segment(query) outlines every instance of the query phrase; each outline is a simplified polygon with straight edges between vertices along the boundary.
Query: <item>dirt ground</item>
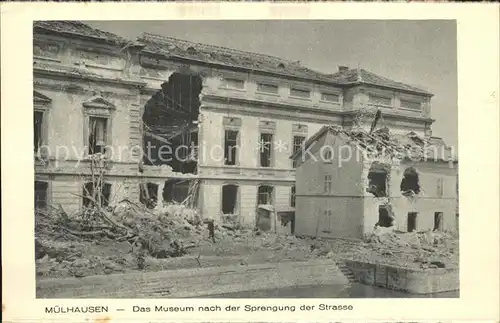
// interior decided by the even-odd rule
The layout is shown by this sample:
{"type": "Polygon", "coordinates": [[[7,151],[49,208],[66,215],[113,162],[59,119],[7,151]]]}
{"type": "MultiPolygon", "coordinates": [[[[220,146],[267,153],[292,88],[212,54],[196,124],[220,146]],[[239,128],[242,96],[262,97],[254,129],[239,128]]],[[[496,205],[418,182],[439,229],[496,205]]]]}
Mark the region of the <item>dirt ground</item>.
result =
{"type": "Polygon", "coordinates": [[[132,204],[124,203],[104,212],[109,221],[102,221],[102,214],[91,210],[89,214],[68,215],[62,211],[37,213],[35,248],[37,278],[79,277],[139,271],[154,271],[186,268],[252,264],[289,261],[304,261],[321,258],[360,260],[412,268],[458,267],[458,238],[446,233],[400,233],[384,230],[380,230],[366,237],[365,241],[327,240],[295,237],[239,228],[235,225],[215,223],[215,242],[210,239],[208,227],[197,215],[196,211],[179,205],[170,205],[158,210],[151,211],[132,204]]]}

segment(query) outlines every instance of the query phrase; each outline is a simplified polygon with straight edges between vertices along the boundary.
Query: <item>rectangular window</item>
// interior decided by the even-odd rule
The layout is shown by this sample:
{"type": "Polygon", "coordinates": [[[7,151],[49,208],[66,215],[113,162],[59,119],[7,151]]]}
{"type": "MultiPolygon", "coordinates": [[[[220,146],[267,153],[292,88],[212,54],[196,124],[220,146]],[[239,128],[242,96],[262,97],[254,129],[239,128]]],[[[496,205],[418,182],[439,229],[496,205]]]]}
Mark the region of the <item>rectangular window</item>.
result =
{"type": "Polygon", "coordinates": [[[231,78],[224,78],[222,81],[222,87],[230,89],[244,89],[244,85],[245,83],[243,80],[231,78]]]}
{"type": "Polygon", "coordinates": [[[265,93],[276,94],[278,93],[278,87],[277,85],[262,83],[257,83],[257,92],[261,92],[265,93]]]}
{"type": "Polygon", "coordinates": [[[294,186],[292,187],[291,188],[290,201],[290,205],[291,207],[295,207],[296,203],[296,187],[294,186]]]}
{"type": "Polygon", "coordinates": [[[227,165],[236,165],[237,155],[237,153],[238,131],[232,130],[225,130],[225,134],[224,155],[224,164],[227,165]]]}
{"type": "Polygon", "coordinates": [[[443,222],[443,212],[435,212],[434,215],[434,231],[443,231],[444,227],[443,222]]]}
{"type": "Polygon", "coordinates": [[[48,183],[46,182],[39,181],[35,181],[34,190],[34,203],[35,209],[46,209],[47,205],[47,201],[48,183]]]}
{"type": "Polygon", "coordinates": [[[421,110],[421,103],[419,102],[405,100],[401,100],[400,103],[400,107],[402,108],[414,110],[421,110]]]}
{"type": "Polygon", "coordinates": [[[273,151],[273,135],[268,133],[261,133],[260,140],[260,166],[263,167],[271,167],[272,163],[273,151]]]}
{"type": "Polygon", "coordinates": [[[333,214],[331,210],[324,210],[324,226],[322,230],[323,233],[331,233],[332,228],[331,223],[332,225],[332,214],[333,214]]]}
{"type": "Polygon", "coordinates": [[[154,208],[158,202],[158,184],[152,183],[143,183],[145,184],[140,184],[140,194],[139,199],[142,204],[149,208],[154,208]]]}
{"type": "Polygon", "coordinates": [[[417,230],[417,212],[410,212],[408,213],[407,222],[407,230],[408,232],[412,232],[417,230]]]}
{"type": "Polygon", "coordinates": [[[332,189],[332,175],[325,175],[324,180],[324,192],[326,193],[330,193],[332,189]]]}
{"type": "Polygon", "coordinates": [[[373,104],[379,105],[390,106],[392,105],[392,100],[391,98],[377,95],[370,94],[369,97],[369,102],[373,104]]]}
{"type": "MultiPolygon", "coordinates": [[[[293,136],[293,150],[292,154],[294,154],[301,150],[305,141],[305,136],[293,136]]],[[[293,168],[296,168],[297,166],[297,160],[293,160],[293,168]]]]}
{"type": "Polygon", "coordinates": [[[339,102],[340,100],[340,96],[338,94],[328,93],[321,93],[321,101],[334,102],[339,102]]]}
{"type": "Polygon", "coordinates": [[[109,202],[111,190],[111,184],[107,183],[103,183],[99,188],[97,183],[88,182],[84,184],[83,191],[83,207],[91,207],[95,205],[94,201],[102,207],[105,207],[109,205],[109,202]]]}
{"type": "Polygon", "coordinates": [[[310,91],[308,90],[301,89],[295,88],[291,88],[290,91],[290,96],[294,97],[305,98],[309,98],[310,96],[310,91]]]}
{"type": "Polygon", "coordinates": [[[88,153],[91,155],[99,153],[105,153],[105,148],[107,144],[107,118],[97,117],[89,117],[89,149],[88,153]]]}
{"type": "Polygon", "coordinates": [[[43,143],[42,137],[43,135],[43,112],[41,111],[35,111],[34,114],[34,153],[38,153],[40,147],[43,143]]]}
{"type": "Polygon", "coordinates": [[[262,186],[259,186],[258,191],[258,197],[257,197],[259,206],[260,205],[265,204],[272,204],[273,200],[272,201],[273,187],[265,185],[262,186]]]}
{"type": "Polygon", "coordinates": [[[238,186],[236,185],[229,184],[227,185],[222,186],[222,204],[221,206],[223,215],[224,214],[237,214],[238,186]]]}

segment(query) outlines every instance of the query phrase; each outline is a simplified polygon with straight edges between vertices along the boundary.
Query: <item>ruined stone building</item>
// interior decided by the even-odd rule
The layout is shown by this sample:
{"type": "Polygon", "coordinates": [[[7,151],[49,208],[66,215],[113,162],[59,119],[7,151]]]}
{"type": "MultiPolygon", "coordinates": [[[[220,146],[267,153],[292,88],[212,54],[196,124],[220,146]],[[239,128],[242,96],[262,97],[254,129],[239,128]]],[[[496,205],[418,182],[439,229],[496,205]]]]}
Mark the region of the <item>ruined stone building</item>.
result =
{"type": "MultiPolygon", "coordinates": [[[[362,109],[368,106],[382,106],[384,125],[390,127],[392,132],[402,134],[412,131],[420,137],[430,137],[430,93],[374,74],[365,70],[340,67],[337,73],[328,75],[305,68],[300,63],[266,55],[175,39],[146,33],[134,40],[125,39],[78,22],[64,21],[41,21],[34,24],[33,54],[35,183],[35,202],[37,207],[60,204],[69,214],[91,203],[111,204],[125,198],[154,207],[162,202],[184,202],[198,207],[203,217],[219,218],[223,215],[231,215],[243,225],[255,226],[257,205],[270,204],[277,209],[295,206],[295,171],[295,162],[289,158],[312,135],[326,125],[339,125],[347,129],[356,125],[362,109]],[[99,189],[99,201],[91,201],[96,189],[99,189]],[[94,186],[96,178],[103,179],[98,186],[94,186]]],[[[362,174],[361,169],[352,174],[362,174]]]]}
{"type": "Polygon", "coordinates": [[[358,239],[378,226],[405,232],[434,230],[458,232],[458,219],[457,162],[454,158],[453,153],[440,137],[419,137],[414,131],[406,134],[390,133],[388,128],[381,128],[371,132],[361,129],[351,129],[347,130],[333,126],[325,126],[304,143],[307,150],[300,151],[293,156],[297,163],[296,178],[297,185],[295,230],[297,234],[320,237],[334,237],[358,239]]]}

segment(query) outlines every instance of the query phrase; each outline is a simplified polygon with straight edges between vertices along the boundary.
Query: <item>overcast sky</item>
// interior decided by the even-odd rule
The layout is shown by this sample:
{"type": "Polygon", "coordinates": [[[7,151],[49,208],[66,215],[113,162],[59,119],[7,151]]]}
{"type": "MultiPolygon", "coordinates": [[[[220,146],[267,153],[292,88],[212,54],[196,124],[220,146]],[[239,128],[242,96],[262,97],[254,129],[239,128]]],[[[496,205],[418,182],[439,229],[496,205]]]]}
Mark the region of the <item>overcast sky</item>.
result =
{"type": "Polygon", "coordinates": [[[300,62],[305,66],[327,73],[337,72],[338,65],[364,68],[379,75],[420,87],[436,94],[432,99],[432,116],[436,121],[433,126],[433,135],[443,137],[449,145],[457,146],[457,113],[457,73],[456,28],[455,21],[436,21],[427,20],[415,21],[317,20],[280,20],[266,21],[262,20],[244,21],[239,20],[227,21],[98,21],[88,22],[91,26],[132,39],[145,32],[255,52],[264,53],[300,62]]]}

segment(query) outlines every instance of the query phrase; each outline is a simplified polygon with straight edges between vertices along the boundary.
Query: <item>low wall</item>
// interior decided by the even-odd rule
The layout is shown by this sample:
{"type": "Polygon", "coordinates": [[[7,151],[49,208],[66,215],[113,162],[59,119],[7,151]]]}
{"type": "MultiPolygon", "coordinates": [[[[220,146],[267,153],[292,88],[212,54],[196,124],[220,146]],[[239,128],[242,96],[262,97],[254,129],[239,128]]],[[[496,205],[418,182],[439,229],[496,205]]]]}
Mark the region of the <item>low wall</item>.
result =
{"type": "Polygon", "coordinates": [[[170,298],[197,297],[246,291],[312,285],[347,285],[348,281],[332,260],[318,260],[306,262],[286,262],[271,264],[184,269],[155,272],[145,272],[60,279],[37,279],[36,298],[170,298]]]}
{"type": "Polygon", "coordinates": [[[352,273],[356,281],[364,284],[371,285],[418,294],[427,294],[459,290],[459,272],[458,268],[415,269],[403,268],[371,263],[349,260],[342,260],[352,273]]]}

